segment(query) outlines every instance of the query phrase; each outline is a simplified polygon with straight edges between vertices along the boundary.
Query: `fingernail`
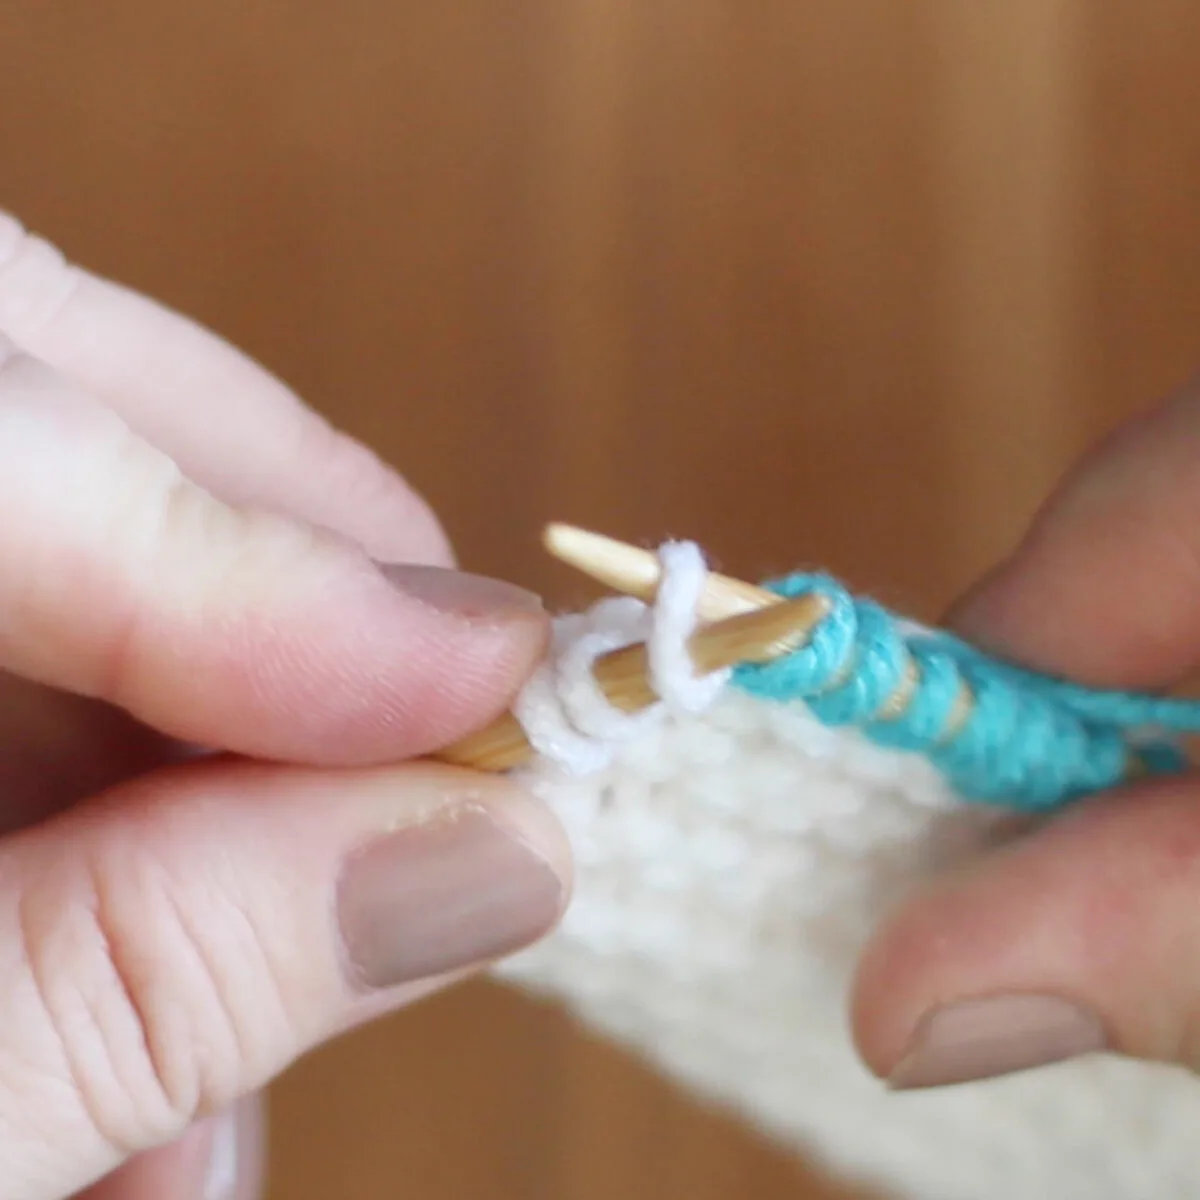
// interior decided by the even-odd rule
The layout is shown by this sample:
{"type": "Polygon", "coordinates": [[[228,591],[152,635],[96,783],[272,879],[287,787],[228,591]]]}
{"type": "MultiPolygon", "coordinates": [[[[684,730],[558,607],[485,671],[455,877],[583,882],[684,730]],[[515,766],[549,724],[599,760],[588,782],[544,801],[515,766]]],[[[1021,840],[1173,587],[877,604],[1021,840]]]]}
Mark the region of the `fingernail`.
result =
{"type": "Polygon", "coordinates": [[[391,584],[399,590],[442,612],[449,612],[471,619],[504,617],[507,613],[516,616],[539,615],[544,612],[543,602],[537,595],[515,585],[485,577],[442,568],[419,565],[380,564],[380,569],[391,584]]]}
{"type": "Polygon", "coordinates": [[[505,830],[480,808],[468,807],[446,816],[384,836],[350,861],[339,889],[338,912],[343,938],[356,980],[370,987],[389,987],[481,963],[518,950],[549,931],[559,916],[564,886],[546,861],[519,838],[505,830]]]}
{"type": "Polygon", "coordinates": [[[910,1049],[888,1080],[890,1087],[900,1090],[942,1086],[990,1078],[1070,1059],[1105,1048],[1104,1029],[1096,1014],[1064,1000],[1049,996],[1012,994],[959,1002],[934,1011],[919,1024],[910,1049]]]}
{"type": "Polygon", "coordinates": [[[208,1165],[201,1200],[257,1200],[262,1190],[264,1153],[261,1108],[256,1098],[240,1103],[211,1121],[208,1165]]]}

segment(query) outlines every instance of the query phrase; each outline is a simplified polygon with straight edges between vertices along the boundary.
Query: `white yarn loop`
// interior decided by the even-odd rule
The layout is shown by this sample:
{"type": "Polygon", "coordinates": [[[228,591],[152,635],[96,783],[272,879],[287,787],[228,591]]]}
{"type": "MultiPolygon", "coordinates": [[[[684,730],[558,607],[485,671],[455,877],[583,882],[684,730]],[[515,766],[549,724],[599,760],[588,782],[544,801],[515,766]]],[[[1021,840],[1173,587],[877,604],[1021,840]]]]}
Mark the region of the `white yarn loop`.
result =
{"type": "Polygon", "coordinates": [[[513,707],[513,712],[531,746],[544,758],[562,765],[575,774],[588,774],[604,769],[611,759],[611,751],[605,743],[577,733],[566,719],[558,702],[556,683],[553,668],[544,666],[529,680],[513,707]]]}
{"type": "Polygon", "coordinates": [[[727,669],[699,677],[687,649],[687,643],[696,625],[698,605],[705,585],[707,565],[698,546],[691,542],[669,542],[660,547],[661,579],[656,598],[656,617],[647,645],[652,685],[669,710],[676,713],[697,714],[707,709],[726,685],[732,673],[727,669]]]}
{"type": "Polygon", "coordinates": [[[633,598],[619,597],[599,602],[591,612],[591,627],[565,646],[558,659],[557,675],[561,708],[567,719],[578,732],[594,740],[612,742],[626,740],[643,731],[651,722],[653,714],[646,712],[631,714],[616,708],[608,700],[594,675],[594,663],[603,655],[635,643],[650,635],[647,607],[633,598]]]}
{"type": "Polygon", "coordinates": [[[699,714],[714,702],[729,679],[729,670],[699,676],[686,647],[698,621],[697,607],[706,577],[706,563],[695,543],[673,542],[660,547],[661,577],[652,606],[630,597],[606,597],[586,611],[556,620],[549,657],[523,690],[512,709],[533,749],[572,775],[586,775],[603,769],[610,763],[618,745],[636,737],[668,714],[699,714]],[[605,696],[594,675],[594,663],[602,655],[638,642],[646,643],[650,683],[660,702],[633,715],[617,708],[605,696]]]}

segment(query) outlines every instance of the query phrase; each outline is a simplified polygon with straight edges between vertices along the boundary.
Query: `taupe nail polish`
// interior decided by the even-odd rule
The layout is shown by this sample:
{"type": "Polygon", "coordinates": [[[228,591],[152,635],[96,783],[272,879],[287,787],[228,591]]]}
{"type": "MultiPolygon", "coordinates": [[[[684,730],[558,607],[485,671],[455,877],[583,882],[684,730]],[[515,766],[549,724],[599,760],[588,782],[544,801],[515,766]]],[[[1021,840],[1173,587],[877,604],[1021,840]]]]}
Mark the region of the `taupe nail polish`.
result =
{"type": "Polygon", "coordinates": [[[537,595],[513,584],[451,569],[417,565],[378,564],[381,571],[390,583],[399,590],[442,612],[450,612],[468,619],[538,616],[545,612],[543,602],[537,595]]]}
{"type": "Polygon", "coordinates": [[[479,807],[468,807],[385,836],[361,851],[347,865],[338,894],[338,916],[353,979],[362,986],[384,988],[479,964],[518,950],[548,932],[560,915],[564,886],[546,861],[479,807]]]}
{"type": "Polygon", "coordinates": [[[1096,1014],[1061,998],[1030,994],[1009,994],[962,1001],[935,1010],[920,1022],[909,1050],[888,1079],[889,1087],[900,1090],[942,1086],[994,1077],[1070,1059],[1106,1048],[1104,1028],[1096,1014]]]}

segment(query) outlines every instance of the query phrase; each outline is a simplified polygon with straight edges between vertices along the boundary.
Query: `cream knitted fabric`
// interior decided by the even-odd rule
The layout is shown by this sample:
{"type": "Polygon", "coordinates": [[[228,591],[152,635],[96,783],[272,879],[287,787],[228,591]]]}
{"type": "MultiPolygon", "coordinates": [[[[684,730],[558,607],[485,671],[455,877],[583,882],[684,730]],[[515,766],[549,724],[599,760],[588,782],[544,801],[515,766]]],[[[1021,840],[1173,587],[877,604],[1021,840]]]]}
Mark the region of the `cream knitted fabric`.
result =
{"type": "MultiPolygon", "coordinates": [[[[632,1048],[674,1080],[849,1178],[905,1200],[1178,1200],[1200,1196],[1200,1086],[1181,1072],[1103,1057],[939,1092],[889,1094],[856,1060],[846,1024],[847,985],[858,953],[882,911],[925,873],[975,853],[1004,834],[1006,819],[998,810],[960,802],[921,758],[872,746],[857,734],[820,726],[802,706],[770,704],[725,687],[704,712],[663,709],[606,743],[605,759],[564,766],[545,756],[523,774],[563,820],[577,857],[577,889],[561,927],[550,939],[497,968],[502,978],[564,1003],[594,1029],[632,1048]]],[[[560,654],[587,631],[588,621],[574,621],[558,644],[560,654]]],[[[631,637],[648,616],[624,604],[622,618],[631,637]]]]}

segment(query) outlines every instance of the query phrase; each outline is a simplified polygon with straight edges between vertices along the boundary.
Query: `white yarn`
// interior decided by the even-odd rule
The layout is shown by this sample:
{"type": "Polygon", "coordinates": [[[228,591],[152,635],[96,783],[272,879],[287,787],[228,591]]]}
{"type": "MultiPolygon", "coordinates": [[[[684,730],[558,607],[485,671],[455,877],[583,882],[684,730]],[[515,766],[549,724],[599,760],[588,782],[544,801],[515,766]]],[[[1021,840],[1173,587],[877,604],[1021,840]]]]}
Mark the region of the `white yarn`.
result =
{"type": "MultiPolygon", "coordinates": [[[[599,709],[574,699],[552,707],[589,727],[584,739],[605,751],[590,774],[561,746],[522,775],[561,817],[576,857],[576,891],[560,928],[552,937],[497,968],[503,978],[565,1003],[587,1024],[632,1048],[673,1079],[850,1179],[909,1200],[1189,1200],[1200,1195],[1200,1159],[1194,1144],[1200,1121],[1200,1085],[1180,1071],[1100,1057],[997,1081],[913,1094],[890,1094],[858,1063],[846,1025],[847,984],[860,950],[884,910],[928,872],[972,856],[1006,835],[1006,820],[994,810],[960,803],[924,759],[874,746],[855,733],[822,727],[802,706],[771,705],[728,688],[700,714],[664,703],[653,717],[607,740],[599,709]]],[[[555,655],[569,688],[585,686],[572,647],[596,625],[630,634],[648,615],[627,606],[561,624],[555,655]]],[[[660,603],[653,618],[678,634],[685,624],[673,604],[660,603]]],[[[544,715],[544,698],[526,704],[526,717],[544,715]]]]}
{"type": "Polygon", "coordinates": [[[628,739],[653,719],[652,710],[637,714],[625,714],[608,703],[592,675],[592,664],[600,655],[640,640],[645,628],[645,607],[635,600],[622,598],[600,603],[587,613],[559,618],[554,624],[549,656],[520,693],[512,709],[533,749],[572,774],[586,774],[603,768],[611,761],[614,745],[628,739]]]}
{"type": "Polygon", "coordinates": [[[712,704],[727,684],[730,671],[719,671],[699,678],[686,647],[696,625],[698,604],[707,576],[706,563],[698,546],[690,542],[670,542],[660,547],[661,580],[656,593],[653,625],[648,638],[647,648],[652,686],[670,711],[678,713],[699,713],[712,704]]]}
{"type": "Polygon", "coordinates": [[[667,713],[699,713],[715,700],[729,679],[728,670],[698,677],[686,646],[697,624],[697,607],[706,576],[706,564],[695,543],[674,542],[659,548],[661,575],[653,607],[627,596],[603,599],[585,613],[565,616],[555,622],[550,655],[514,704],[513,712],[533,748],[571,774],[586,774],[603,768],[610,762],[615,746],[640,735],[667,713]],[[640,642],[646,643],[650,685],[661,702],[633,715],[611,705],[592,674],[596,660],[605,653],[640,642]]]}

